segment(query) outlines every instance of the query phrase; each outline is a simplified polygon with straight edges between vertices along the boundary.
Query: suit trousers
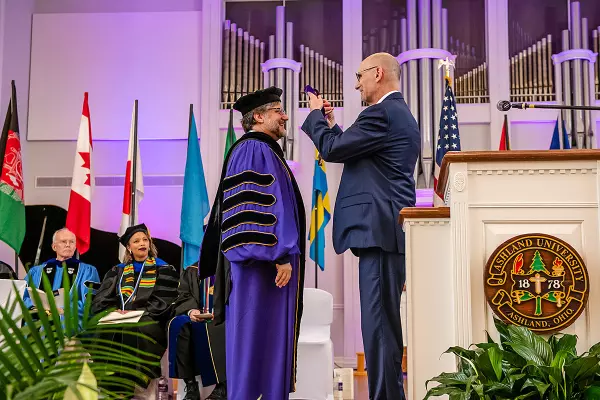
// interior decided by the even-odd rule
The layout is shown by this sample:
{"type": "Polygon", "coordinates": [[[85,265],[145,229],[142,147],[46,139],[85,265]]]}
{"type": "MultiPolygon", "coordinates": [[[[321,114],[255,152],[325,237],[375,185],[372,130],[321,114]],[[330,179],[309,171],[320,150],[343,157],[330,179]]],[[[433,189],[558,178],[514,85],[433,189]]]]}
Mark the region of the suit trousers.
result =
{"type": "Polygon", "coordinates": [[[404,400],[402,361],[403,355],[403,343],[400,312],[400,302],[406,275],[404,254],[386,252],[379,248],[358,249],[359,261],[359,282],[361,313],[361,325],[368,377],[369,399],[378,400],[404,400]]]}
{"type": "Polygon", "coordinates": [[[195,352],[193,348],[193,342],[191,338],[192,333],[191,324],[188,323],[182,327],[177,340],[176,359],[178,376],[173,378],[188,379],[186,380],[195,379],[196,373],[195,362],[194,360],[195,352]]]}

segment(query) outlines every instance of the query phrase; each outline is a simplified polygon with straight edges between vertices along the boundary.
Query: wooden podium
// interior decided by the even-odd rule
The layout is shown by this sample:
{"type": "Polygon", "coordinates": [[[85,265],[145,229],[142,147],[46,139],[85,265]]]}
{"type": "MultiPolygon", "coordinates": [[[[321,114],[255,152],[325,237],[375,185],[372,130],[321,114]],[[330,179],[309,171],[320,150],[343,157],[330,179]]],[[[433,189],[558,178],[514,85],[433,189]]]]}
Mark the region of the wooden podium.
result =
{"type": "Polygon", "coordinates": [[[579,254],[588,271],[589,293],[587,305],[570,326],[561,331],[578,335],[578,353],[600,341],[600,173],[600,150],[560,150],[556,151],[459,152],[446,154],[440,173],[439,188],[446,207],[422,208],[406,208],[401,212],[400,221],[406,233],[407,301],[407,336],[405,340],[408,350],[408,399],[423,399],[426,392],[425,381],[443,372],[455,371],[456,361],[453,355],[442,353],[452,346],[465,346],[486,341],[486,331],[497,341],[498,336],[493,323],[494,313],[485,294],[486,264],[496,249],[510,239],[523,234],[546,234],[561,239],[579,254]]]}

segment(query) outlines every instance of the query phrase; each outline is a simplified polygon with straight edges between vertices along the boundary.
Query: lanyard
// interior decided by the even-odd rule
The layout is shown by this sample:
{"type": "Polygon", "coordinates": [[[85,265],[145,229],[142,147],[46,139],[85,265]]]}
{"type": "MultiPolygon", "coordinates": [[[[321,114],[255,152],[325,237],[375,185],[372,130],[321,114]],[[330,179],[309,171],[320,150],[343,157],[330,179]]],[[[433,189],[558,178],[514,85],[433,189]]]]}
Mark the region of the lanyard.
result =
{"type": "Polygon", "coordinates": [[[137,282],[131,295],[126,301],[124,301],[122,292],[121,291],[121,285],[122,277],[122,275],[120,280],[119,278],[119,288],[118,286],[123,312],[125,309],[125,305],[133,298],[137,291],[140,282],[144,271],[145,261],[144,262],[140,271],[137,282]]]}

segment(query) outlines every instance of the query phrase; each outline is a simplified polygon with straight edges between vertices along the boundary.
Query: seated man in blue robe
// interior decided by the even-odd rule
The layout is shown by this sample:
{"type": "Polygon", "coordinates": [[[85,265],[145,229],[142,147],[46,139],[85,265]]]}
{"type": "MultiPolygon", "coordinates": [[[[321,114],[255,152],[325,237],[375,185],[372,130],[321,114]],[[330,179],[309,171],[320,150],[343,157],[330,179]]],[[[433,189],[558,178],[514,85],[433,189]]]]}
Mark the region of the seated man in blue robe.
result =
{"type": "Polygon", "coordinates": [[[169,324],[169,377],[179,379],[183,379],[186,385],[185,390],[185,400],[199,400],[200,396],[198,384],[195,377],[200,375],[204,388],[217,384],[215,388],[207,399],[221,400],[227,398],[225,362],[225,325],[215,326],[202,312],[205,302],[212,306],[212,286],[206,284],[211,278],[201,281],[198,276],[198,261],[192,265],[186,268],[181,277],[178,290],[178,297],[174,304],[175,317],[169,324]]]}
{"type": "MultiPolygon", "coordinates": [[[[30,268],[25,278],[28,287],[43,289],[42,272],[45,272],[52,286],[52,290],[55,292],[63,287],[63,268],[65,268],[69,277],[69,281],[71,285],[70,292],[72,296],[75,289],[78,290],[78,306],[80,319],[83,315],[86,296],[90,286],[100,285],[100,279],[97,270],[94,266],[84,263],[73,257],[76,249],[76,235],[65,227],[55,232],[52,239],[52,248],[56,253],[56,257],[47,261],[40,265],[30,268]]],[[[28,290],[25,290],[23,298],[26,306],[33,309],[33,302],[29,295],[28,290]]]]}

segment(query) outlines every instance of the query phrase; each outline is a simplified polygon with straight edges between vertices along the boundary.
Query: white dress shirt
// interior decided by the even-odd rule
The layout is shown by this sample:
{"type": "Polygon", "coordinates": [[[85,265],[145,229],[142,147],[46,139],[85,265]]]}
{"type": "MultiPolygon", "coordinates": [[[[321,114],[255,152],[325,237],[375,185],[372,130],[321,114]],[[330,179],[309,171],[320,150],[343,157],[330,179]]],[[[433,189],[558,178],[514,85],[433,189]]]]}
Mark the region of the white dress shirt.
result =
{"type": "Polygon", "coordinates": [[[382,97],[377,103],[378,104],[385,100],[390,94],[394,93],[399,92],[398,90],[395,90],[391,91],[387,93],[383,96],[382,97]]]}

